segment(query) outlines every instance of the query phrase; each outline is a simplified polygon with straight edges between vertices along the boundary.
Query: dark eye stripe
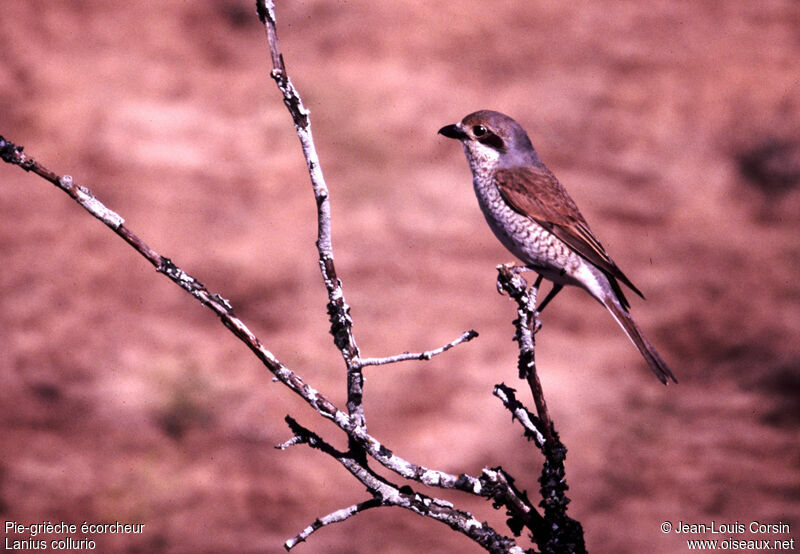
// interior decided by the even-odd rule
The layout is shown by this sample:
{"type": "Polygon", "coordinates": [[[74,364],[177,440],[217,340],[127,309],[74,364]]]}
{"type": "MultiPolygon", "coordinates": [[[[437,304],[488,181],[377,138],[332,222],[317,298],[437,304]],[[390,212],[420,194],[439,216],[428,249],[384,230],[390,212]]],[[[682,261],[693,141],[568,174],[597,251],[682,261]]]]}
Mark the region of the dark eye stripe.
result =
{"type": "Polygon", "coordinates": [[[498,136],[491,132],[487,132],[486,134],[477,138],[478,141],[499,151],[505,150],[505,146],[503,140],[498,136]]]}

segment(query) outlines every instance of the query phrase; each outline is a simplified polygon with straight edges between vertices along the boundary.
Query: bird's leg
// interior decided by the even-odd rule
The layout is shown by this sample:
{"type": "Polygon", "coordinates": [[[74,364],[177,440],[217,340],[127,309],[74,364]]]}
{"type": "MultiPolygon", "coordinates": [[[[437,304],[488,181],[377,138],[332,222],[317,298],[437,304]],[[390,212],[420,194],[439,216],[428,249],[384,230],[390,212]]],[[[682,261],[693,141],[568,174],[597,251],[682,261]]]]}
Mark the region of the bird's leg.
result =
{"type": "MultiPolygon", "coordinates": [[[[553,287],[543,301],[538,305],[537,312],[541,313],[546,305],[558,294],[563,287],[563,285],[554,283],[553,287]]],[[[537,279],[537,286],[541,279],[541,275],[538,281],[537,279]]]]}

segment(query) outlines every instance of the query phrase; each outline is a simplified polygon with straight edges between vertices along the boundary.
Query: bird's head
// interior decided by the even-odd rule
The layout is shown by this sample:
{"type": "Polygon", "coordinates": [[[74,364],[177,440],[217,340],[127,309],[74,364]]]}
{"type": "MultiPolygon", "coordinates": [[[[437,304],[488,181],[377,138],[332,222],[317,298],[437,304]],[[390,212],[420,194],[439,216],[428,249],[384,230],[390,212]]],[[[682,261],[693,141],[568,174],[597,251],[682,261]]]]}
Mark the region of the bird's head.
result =
{"type": "Polygon", "coordinates": [[[541,161],[524,129],[512,118],[499,112],[488,110],[482,110],[470,114],[463,118],[461,122],[443,127],[438,132],[446,137],[459,140],[462,144],[471,167],[475,170],[476,164],[482,168],[512,167],[522,165],[539,165],[541,161]]]}

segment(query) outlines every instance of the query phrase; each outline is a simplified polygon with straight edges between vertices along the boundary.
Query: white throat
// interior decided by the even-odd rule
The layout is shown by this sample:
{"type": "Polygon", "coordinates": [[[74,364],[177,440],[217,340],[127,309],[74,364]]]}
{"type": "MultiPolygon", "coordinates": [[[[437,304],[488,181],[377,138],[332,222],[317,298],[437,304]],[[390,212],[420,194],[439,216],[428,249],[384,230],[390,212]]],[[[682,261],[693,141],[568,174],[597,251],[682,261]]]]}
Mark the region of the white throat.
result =
{"type": "Polygon", "coordinates": [[[462,143],[471,170],[475,178],[487,178],[492,174],[499,164],[500,158],[500,153],[495,149],[477,142],[462,143]]]}

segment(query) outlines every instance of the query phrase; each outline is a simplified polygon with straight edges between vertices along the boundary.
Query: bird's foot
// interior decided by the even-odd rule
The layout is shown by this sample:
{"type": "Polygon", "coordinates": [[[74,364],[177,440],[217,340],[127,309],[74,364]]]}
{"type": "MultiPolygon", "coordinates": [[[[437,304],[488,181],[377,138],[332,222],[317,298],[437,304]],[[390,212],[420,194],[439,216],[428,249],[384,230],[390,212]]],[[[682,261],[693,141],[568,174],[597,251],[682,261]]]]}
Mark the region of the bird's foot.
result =
{"type": "MultiPolygon", "coordinates": [[[[497,269],[502,273],[504,269],[508,273],[517,278],[521,274],[528,271],[532,271],[532,268],[522,265],[517,265],[517,263],[512,261],[512,262],[497,265],[497,269]]],[[[499,276],[496,285],[498,293],[502,295],[505,292],[499,276]]],[[[523,286],[528,286],[523,278],[521,282],[523,286]]]]}
{"type": "Polygon", "coordinates": [[[514,262],[510,262],[502,265],[506,268],[514,275],[518,275],[525,272],[534,271],[530,267],[523,265],[518,265],[514,262]]]}

